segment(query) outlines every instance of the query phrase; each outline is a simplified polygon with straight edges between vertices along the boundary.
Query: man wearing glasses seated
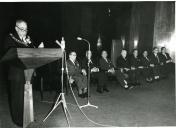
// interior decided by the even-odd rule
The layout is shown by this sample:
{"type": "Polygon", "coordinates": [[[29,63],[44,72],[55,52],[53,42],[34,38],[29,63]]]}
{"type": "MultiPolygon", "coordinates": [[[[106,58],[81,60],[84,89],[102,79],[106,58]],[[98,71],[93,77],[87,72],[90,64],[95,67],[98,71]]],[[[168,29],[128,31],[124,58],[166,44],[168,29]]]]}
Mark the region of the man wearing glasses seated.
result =
{"type": "Polygon", "coordinates": [[[76,59],[76,55],[77,56],[75,51],[71,51],[69,54],[69,59],[67,61],[68,74],[75,82],[78,87],[78,96],[82,98],[85,98],[87,95],[87,78],[86,74],[87,76],[86,70],[80,68],[80,65],[76,59]]]}
{"type": "MultiPolygon", "coordinates": [[[[15,66],[12,65],[14,64],[11,64],[8,69],[8,74],[9,86],[9,95],[10,107],[12,118],[12,119],[16,125],[22,126],[23,124],[23,113],[24,95],[24,88],[25,80],[24,71],[22,68],[15,66]]],[[[11,48],[34,48],[34,46],[30,38],[27,34],[28,31],[27,24],[24,20],[17,20],[16,23],[15,29],[15,33],[10,33],[6,38],[4,47],[5,51],[6,51],[11,48]]]]}

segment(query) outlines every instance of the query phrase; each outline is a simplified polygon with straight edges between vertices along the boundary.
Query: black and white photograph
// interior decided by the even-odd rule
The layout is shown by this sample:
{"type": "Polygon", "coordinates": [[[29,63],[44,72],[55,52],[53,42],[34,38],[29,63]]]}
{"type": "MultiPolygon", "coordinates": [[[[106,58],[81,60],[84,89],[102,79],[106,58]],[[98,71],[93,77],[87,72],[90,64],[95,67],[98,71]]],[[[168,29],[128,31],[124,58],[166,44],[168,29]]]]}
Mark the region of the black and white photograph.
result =
{"type": "Polygon", "coordinates": [[[0,128],[50,128],[73,127],[171,127],[176,127],[176,98],[175,75],[175,59],[176,43],[175,20],[175,1],[71,1],[25,1],[0,1],[0,105],[0,128]]]}

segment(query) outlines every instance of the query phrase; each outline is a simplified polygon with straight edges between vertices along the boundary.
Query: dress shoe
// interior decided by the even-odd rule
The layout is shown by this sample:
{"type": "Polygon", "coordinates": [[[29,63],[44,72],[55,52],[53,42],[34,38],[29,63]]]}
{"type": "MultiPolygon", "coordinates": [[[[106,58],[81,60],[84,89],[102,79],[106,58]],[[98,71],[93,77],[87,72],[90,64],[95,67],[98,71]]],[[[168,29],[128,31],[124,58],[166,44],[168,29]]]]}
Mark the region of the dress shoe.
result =
{"type": "Polygon", "coordinates": [[[83,98],[85,98],[84,94],[78,94],[78,97],[83,98]]]}
{"type": "Polygon", "coordinates": [[[129,90],[133,88],[135,86],[132,84],[128,84],[130,83],[127,84],[123,87],[127,90],[129,90]]]}
{"type": "Polygon", "coordinates": [[[129,90],[133,88],[135,86],[129,86],[128,89],[129,90]]]}
{"type": "Polygon", "coordinates": [[[124,85],[124,88],[127,89],[129,87],[126,83],[126,85],[124,85]]]}
{"type": "Polygon", "coordinates": [[[153,80],[151,79],[146,79],[147,84],[148,83],[152,83],[153,80]]]}
{"type": "MultiPolygon", "coordinates": [[[[83,97],[88,97],[88,92],[87,92],[83,94],[85,96],[83,97]]],[[[90,98],[90,95],[89,96],[90,98]]]]}
{"type": "Polygon", "coordinates": [[[110,91],[106,88],[105,88],[102,90],[108,92],[110,91]]]}
{"type": "Polygon", "coordinates": [[[96,90],[97,92],[102,94],[103,92],[104,91],[98,89],[96,90]]]}

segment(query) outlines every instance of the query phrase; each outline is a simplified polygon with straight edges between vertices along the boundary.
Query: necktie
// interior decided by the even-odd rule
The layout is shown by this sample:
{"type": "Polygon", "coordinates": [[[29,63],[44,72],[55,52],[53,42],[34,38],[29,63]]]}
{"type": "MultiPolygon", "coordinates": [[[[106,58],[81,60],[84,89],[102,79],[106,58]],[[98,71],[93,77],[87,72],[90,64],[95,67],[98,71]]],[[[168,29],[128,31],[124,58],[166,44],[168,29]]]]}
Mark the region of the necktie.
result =
{"type": "Polygon", "coordinates": [[[92,60],[90,58],[89,63],[92,63],[92,60]]]}
{"type": "Polygon", "coordinates": [[[106,59],[105,60],[108,64],[108,60],[106,59]]]}
{"type": "Polygon", "coordinates": [[[159,64],[159,59],[157,54],[156,53],[156,57],[158,61],[159,64]]]}
{"type": "Polygon", "coordinates": [[[76,62],[72,61],[74,65],[76,64],[74,63],[76,62]]]}

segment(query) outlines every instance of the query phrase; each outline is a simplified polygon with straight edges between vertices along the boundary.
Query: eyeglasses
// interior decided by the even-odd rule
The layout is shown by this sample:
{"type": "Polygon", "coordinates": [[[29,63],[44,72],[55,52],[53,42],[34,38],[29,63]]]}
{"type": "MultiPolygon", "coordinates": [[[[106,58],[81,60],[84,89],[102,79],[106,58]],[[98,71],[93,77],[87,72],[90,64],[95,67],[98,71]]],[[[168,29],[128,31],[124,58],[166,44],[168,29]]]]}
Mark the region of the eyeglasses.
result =
{"type": "Polygon", "coordinates": [[[23,32],[27,32],[29,30],[21,28],[18,26],[16,26],[17,28],[23,32]]]}
{"type": "Polygon", "coordinates": [[[73,56],[78,56],[75,54],[70,54],[73,56]]]}

